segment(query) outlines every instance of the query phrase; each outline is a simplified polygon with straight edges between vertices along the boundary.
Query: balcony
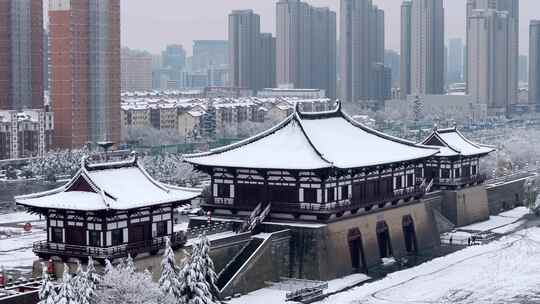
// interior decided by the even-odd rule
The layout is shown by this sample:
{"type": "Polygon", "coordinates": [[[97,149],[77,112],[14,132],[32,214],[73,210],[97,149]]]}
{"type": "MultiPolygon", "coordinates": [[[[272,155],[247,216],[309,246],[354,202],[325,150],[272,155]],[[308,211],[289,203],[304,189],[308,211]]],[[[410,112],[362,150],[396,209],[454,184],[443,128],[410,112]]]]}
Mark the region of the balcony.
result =
{"type": "MultiPolygon", "coordinates": [[[[371,209],[373,207],[379,205],[385,205],[389,203],[395,203],[404,200],[406,201],[424,196],[426,192],[426,187],[420,185],[403,189],[399,189],[392,192],[374,196],[356,199],[356,198],[342,200],[337,202],[324,203],[324,204],[313,202],[271,202],[271,212],[278,213],[309,214],[325,216],[334,213],[338,213],[363,208],[371,209]]],[[[235,202],[232,204],[223,205],[218,203],[214,199],[214,202],[202,204],[206,210],[219,209],[228,209],[232,211],[252,211],[256,206],[256,204],[251,204],[235,202]]]]}
{"type": "MultiPolygon", "coordinates": [[[[108,259],[124,258],[130,255],[133,257],[143,253],[157,254],[159,250],[164,248],[166,243],[165,237],[155,237],[154,239],[133,243],[124,244],[110,247],[101,247],[83,246],[55,243],[44,241],[37,242],[33,244],[33,252],[42,259],[47,259],[53,256],[58,256],[62,258],[79,258],[84,259],[90,256],[95,259],[101,260],[108,259]]],[[[175,232],[170,237],[170,243],[173,248],[181,248],[187,241],[187,235],[183,232],[175,232]]]]}
{"type": "Polygon", "coordinates": [[[480,184],[486,181],[487,179],[486,175],[484,174],[479,174],[474,176],[455,178],[436,178],[434,182],[434,184],[438,186],[449,187],[455,187],[469,185],[473,185],[480,184]]]}

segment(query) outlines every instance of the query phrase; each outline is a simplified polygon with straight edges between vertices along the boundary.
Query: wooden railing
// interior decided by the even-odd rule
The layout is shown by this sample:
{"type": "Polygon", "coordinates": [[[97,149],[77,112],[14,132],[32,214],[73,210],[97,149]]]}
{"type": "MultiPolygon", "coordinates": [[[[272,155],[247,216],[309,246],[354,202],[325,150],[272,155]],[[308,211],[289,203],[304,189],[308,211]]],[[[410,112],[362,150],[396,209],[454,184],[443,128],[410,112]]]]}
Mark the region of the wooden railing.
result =
{"type": "MultiPolygon", "coordinates": [[[[45,241],[37,242],[33,244],[33,250],[38,256],[43,257],[58,256],[65,257],[86,258],[90,256],[96,259],[112,259],[126,257],[129,255],[135,256],[142,253],[149,253],[156,252],[165,247],[166,242],[165,237],[157,237],[149,240],[108,247],[102,247],[71,245],[67,244],[52,243],[45,241]]],[[[174,232],[169,238],[172,247],[182,247],[187,241],[187,235],[183,232],[174,232]]]]}
{"type": "Polygon", "coordinates": [[[475,184],[482,183],[487,180],[487,178],[485,174],[477,174],[477,175],[465,177],[455,178],[438,178],[434,180],[435,185],[446,186],[455,186],[471,184],[475,184]]]}

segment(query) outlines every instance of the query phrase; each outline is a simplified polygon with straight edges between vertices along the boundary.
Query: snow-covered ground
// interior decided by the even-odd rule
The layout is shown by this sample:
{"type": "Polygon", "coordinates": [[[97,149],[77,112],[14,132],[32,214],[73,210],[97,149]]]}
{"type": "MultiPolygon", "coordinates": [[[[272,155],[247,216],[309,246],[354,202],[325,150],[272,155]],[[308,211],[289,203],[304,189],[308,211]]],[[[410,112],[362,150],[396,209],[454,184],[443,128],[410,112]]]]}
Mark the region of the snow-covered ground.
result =
{"type": "Polygon", "coordinates": [[[38,216],[22,212],[15,212],[17,213],[0,214],[0,268],[4,268],[9,275],[25,275],[29,274],[33,263],[37,258],[32,251],[32,244],[37,241],[46,240],[45,224],[43,220],[38,216]],[[33,228],[31,232],[24,232],[23,225],[28,222],[32,223],[33,228]]]}
{"type": "MultiPolygon", "coordinates": [[[[235,298],[227,303],[234,304],[268,303],[275,304],[280,304],[291,303],[286,301],[286,293],[303,287],[297,285],[301,283],[300,281],[296,284],[288,284],[287,282],[280,284],[276,284],[253,292],[238,298],[235,298]]],[[[352,274],[354,275],[347,276],[343,278],[332,280],[328,282],[328,289],[323,292],[327,293],[334,293],[355,285],[370,279],[369,277],[363,274],[352,274]]]]}
{"type": "Polygon", "coordinates": [[[490,216],[490,220],[458,228],[461,230],[480,231],[490,231],[498,228],[504,226],[511,224],[517,221],[521,218],[529,213],[529,209],[525,207],[517,207],[517,208],[507,211],[495,216],[490,216]]]}
{"type": "Polygon", "coordinates": [[[14,213],[0,214],[0,224],[7,224],[20,223],[33,222],[43,220],[39,216],[31,214],[24,212],[16,212],[14,213]]]}
{"type": "Polygon", "coordinates": [[[472,303],[476,304],[519,303],[540,303],[540,228],[536,227],[511,234],[499,240],[486,245],[470,247],[446,256],[436,259],[413,268],[394,273],[383,279],[327,298],[321,303],[393,303],[397,304],[404,303],[472,303]]]}
{"type": "Polygon", "coordinates": [[[32,265],[37,258],[32,251],[32,244],[37,241],[46,240],[46,232],[43,230],[35,229],[30,233],[15,234],[7,238],[0,238],[0,268],[2,267],[9,272],[9,271],[14,270],[20,273],[30,273],[32,265]]]}

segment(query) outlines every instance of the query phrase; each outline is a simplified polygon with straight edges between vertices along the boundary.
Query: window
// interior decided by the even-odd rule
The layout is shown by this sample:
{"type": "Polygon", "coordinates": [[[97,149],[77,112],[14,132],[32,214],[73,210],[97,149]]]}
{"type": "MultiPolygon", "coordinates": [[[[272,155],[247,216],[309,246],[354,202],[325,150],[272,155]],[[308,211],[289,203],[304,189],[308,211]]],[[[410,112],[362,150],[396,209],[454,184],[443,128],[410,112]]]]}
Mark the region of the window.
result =
{"type": "Polygon", "coordinates": [[[471,172],[471,166],[469,165],[465,165],[462,169],[463,176],[465,177],[469,177],[471,172]]]}
{"type": "Polygon", "coordinates": [[[408,174],[407,177],[407,187],[411,187],[414,186],[414,177],[413,179],[414,175],[412,174],[408,174]]]}
{"type": "Polygon", "coordinates": [[[285,186],[275,185],[268,185],[268,198],[270,202],[283,202],[287,203],[298,202],[298,191],[296,187],[285,186]]]}
{"type": "Polygon", "coordinates": [[[441,178],[450,178],[450,169],[442,169],[441,176],[441,178]]]}
{"type": "Polygon", "coordinates": [[[156,232],[158,237],[162,236],[166,236],[167,234],[167,221],[156,222],[156,228],[157,232],[156,232]]]}
{"type": "Polygon", "coordinates": [[[349,197],[349,193],[348,189],[349,191],[348,185],[344,185],[342,186],[341,187],[341,192],[342,196],[341,199],[348,199],[349,197]]]}
{"type": "Polygon", "coordinates": [[[477,167],[478,166],[474,165],[472,167],[472,175],[476,175],[477,173],[477,167]]]}
{"type": "Polygon", "coordinates": [[[457,169],[454,169],[454,178],[460,178],[461,176],[461,171],[458,167],[457,169]]]}
{"type": "Polygon", "coordinates": [[[112,245],[115,246],[121,245],[124,243],[123,236],[123,230],[121,229],[116,229],[112,231],[111,236],[112,240],[112,245]]]}
{"type": "Polygon", "coordinates": [[[399,189],[403,188],[402,181],[402,177],[400,176],[398,176],[395,178],[396,182],[396,187],[394,188],[399,189]]]}
{"type": "Polygon", "coordinates": [[[54,243],[63,243],[63,233],[62,228],[54,227],[51,230],[51,242],[54,243]]]}
{"type": "Polygon", "coordinates": [[[317,190],[315,189],[304,189],[304,202],[311,203],[313,203],[317,202],[317,190]]]}
{"type": "Polygon", "coordinates": [[[90,230],[89,233],[89,245],[93,247],[100,247],[101,245],[101,232],[99,231],[94,231],[90,230]]]}
{"type": "Polygon", "coordinates": [[[334,191],[335,193],[335,188],[328,188],[327,191],[327,202],[331,202],[334,201],[335,196],[334,191]]]}
{"type": "Polygon", "coordinates": [[[229,198],[230,196],[230,185],[228,184],[217,184],[218,186],[218,197],[225,198],[229,198]]]}

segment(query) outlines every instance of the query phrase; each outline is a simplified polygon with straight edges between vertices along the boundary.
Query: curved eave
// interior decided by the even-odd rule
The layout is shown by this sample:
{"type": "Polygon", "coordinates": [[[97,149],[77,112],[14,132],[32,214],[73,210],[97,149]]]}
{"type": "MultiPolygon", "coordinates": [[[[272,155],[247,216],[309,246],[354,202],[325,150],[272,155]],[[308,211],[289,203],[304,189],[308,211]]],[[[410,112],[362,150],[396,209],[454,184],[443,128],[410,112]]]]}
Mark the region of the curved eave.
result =
{"type": "Polygon", "coordinates": [[[33,213],[46,215],[50,210],[57,210],[77,212],[81,213],[92,212],[126,211],[147,208],[155,208],[160,206],[172,204],[177,205],[185,205],[190,204],[191,200],[192,200],[200,195],[197,195],[192,198],[187,199],[164,202],[158,202],[154,204],[143,205],[131,208],[101,208],[89,210],[84,209],[80,209],[57,207],[48,207],[36,206],[22,202],[16,202],[16,205],[22,206],[26,208],[28,212],[33,213]]]}
{"type": "Polygon", "coordinates": [[[354,120],[343,112],[341,102],[338,102],[337,106],[334,110],[322,112],[302,112],[296,107],[295,112],[279,124],[272,128],[247,139],[234,144],[201,153],[184,155],[184,161],[204,171],[209,172],[208,168],[217,167],[221,168],[236,169],[283,170],[312,170],[341,169],[345,170],[379,166],[405,162],[414,162],[426,159],[440,153],[439,148],[431,146],[421,145],[414,142],[391,136],[370,128],[354,120]],[[304,120],[328,119],[326,118],[343,118],[354,127],[358,128],[365,132],[400,145],[404,145],[418,150],[419,156],[400,160],[395,160],[390,163],[386,162],[362,164],[361,166],[341,166],[326,158],[312,141],[308,135],[302,122],[304,120]],[[293,121],[298,123],[304,137],[309,144],[311,148],[326,166],[310,166],[298,167],[291,163],[291,167],[283,166],[264,166],[258,167],[243,165],[242,163],[230,164],[224,162],[220,163],[215,161],[211,161],[205,162],[204,158],[237,149],[262,139],[273,134],[293,121]]]}
{"type": "Polygon", "coordinates": [[[264,138],[272,134],[286,126],[294,117],[296,113],[293,113],[280,123],[273,127],[269,129],[241,141],[225,146],[213,149],[206,152],[187,154],[183,155],[184,161],[191,164],[197,164],[194,162],[188,160],[190,159],[197,158],[219,154],[233,150],[244,146],[264,138]]]}

